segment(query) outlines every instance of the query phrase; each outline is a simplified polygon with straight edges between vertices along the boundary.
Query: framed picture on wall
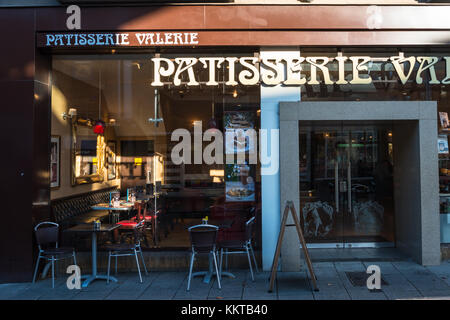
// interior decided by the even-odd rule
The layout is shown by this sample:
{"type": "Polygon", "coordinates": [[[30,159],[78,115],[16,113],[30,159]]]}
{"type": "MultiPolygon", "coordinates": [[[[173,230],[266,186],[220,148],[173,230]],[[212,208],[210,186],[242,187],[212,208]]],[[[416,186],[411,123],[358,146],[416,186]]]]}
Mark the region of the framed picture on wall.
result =
{"type": "Polygon", "coordinates": [[[51,138],[50,155],[50,187],[52,188],[56,188],[60,187],[60,156],[61,150],[60,152],[61,137],[59,136],[52,136],[51,138]]]}
{"type": "Polygon", "coordinates": [[[107,168],[107,176],[108,180],[111,180],[116,179],[117,175],[116,154],[116,141],[108,141],[107,146],[107,150],[106,154],[107,160],[106,158],[107,168]]]}
{"type": "Polygon", "coordinates": [[[449,152],[448,137],[445,135],[439,135],[438,138],[438,153],[441,154],[448,154],[449,152]]]}
{"type": "Polygon", "coordinates": [[[448,114],[447,112],[439,112],[439,114],[441,129],[443,131],[449,131],[450,127],[450,124],[448,114]]]}

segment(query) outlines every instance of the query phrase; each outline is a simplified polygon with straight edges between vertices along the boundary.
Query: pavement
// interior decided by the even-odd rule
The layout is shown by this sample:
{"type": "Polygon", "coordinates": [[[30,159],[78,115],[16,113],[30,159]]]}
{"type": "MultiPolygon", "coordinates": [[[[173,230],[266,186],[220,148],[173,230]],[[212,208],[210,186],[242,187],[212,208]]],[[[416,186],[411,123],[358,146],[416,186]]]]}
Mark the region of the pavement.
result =
{"type": "Polygon", "coordinates": [[[231,270],[236,278],[222,278],[222,290],[218,289],[215,277],[209,284],[203,283],[201,276],[194,278],[191,284],[191,290],[187,293],[187,270],[183,272],[166,272],[150,271],[148,275],[143,276],[143,283],[139,282],[137,272],[117,273],[118,282],[107,284],[104,280],[96,281],[86,288],[69,290],[66,285],[67,276],[59,275],[56,280],[55,289],[51,288],[51,279],[40,279],[34,283],[20,283],[0,284],[0,299],[5,300],[157,300],[320,300],[386,300],[409,299],[450,299],[450,261],[443,261],[441,265],[425,267],[409,260],[390,261],[369,259],[369,261],[326,261],[312,262],[319,287],[319,292],[311,290],[311,281],[307,275],[306,268],[298,272],[278,272],[273,292],[268,292],[270,272],[260,272],[255,275],[255,281],[251,280],[249,270],[231,270]],[[347,272],[366,272],[368,265],[379,265],[383,281],[380,290],[369,291],[365,285],[360,286],[348,278],[347,272]]]}

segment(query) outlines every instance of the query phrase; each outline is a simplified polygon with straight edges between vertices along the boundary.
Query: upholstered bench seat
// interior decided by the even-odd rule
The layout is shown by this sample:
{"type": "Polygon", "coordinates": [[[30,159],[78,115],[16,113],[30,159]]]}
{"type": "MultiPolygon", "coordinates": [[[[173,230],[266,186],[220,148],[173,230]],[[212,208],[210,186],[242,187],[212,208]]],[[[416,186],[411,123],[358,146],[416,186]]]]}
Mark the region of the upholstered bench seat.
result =
{"type": "Polygon", "coordinates": [[[69,220],[69,221],[74,223],[75,224],[79,224],[92,223],[96,220],[100,220],[102,222],[106,222],[109,218],[109,212],[106,210],[93,210],[79,215],[70,219],[69,220]]]}
{"type": "Polygon", "coordinates": [[[92,210],[92,206],[101,203],[109,202],[110,192],[117,190],[117,188],[109,188],[82,194],[79,194],[68,197],[52,200],[52,214],[54,222],[59,223],[63,230],[74,225],[85,223],[92,223],[99,218],[103,222],[108,222],[108,210],[92,210]]]}

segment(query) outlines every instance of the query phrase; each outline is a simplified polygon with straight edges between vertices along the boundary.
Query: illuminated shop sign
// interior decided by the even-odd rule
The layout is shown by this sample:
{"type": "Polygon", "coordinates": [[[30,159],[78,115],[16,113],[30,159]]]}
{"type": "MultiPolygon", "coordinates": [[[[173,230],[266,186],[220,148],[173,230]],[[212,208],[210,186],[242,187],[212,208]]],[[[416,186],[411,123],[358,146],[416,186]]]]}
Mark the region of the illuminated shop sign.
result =
{"type": "MultiPolygon", "coordinates": [[[[242,85],[256,85],[262,83],[266,85],[278,85],[297,86],[306,84],[311,85],[317,85],[321,83],[328,85],[336,84],[340,85],[351,84],[371,84],[373,80],[370,75],[370,66],[381,58],[373,58],[369,56],[345,56],[339,55],[335,57],[319,56],[315,57],[281,58],[276,56],[263,58],[253,57],[180,57],[172,59],[161,57],[152,58],[154,74],[152,86],[156,87],[168,84],[178,86],[186,84],[190,86],[200,85],[195,69],[199,67],[207,69],[208,77],[207,86],[218,86],[219,82],[216,78],[216,71],[226,67],[225,84],[229,86],[242,85]],[[329,74],[333,71],[334,79],[329,74]]],[[[38,47],[45,48],[97,48],[132,47],[185,46],[189,47],[201,45],[200,33],[192,32],[111,32],[101,33],[38,33],[38,47]]],[[[399,80],[404,84],[409,81],[421,84],[426,82],[432,85],[439,84],[450,84],[450,56],[413,56],[405,57],[401,51],[397,56],[385,57],[384,62],[391,65],[390,70],[397,74],[399,80]],[[445,64],[445,77],[437,78],[436,67],[437,63],[445,64]]]]}
{"type": "MultiPolygon", "coordinates": [[[[215,72],[225,64],[226,69],[225,74],[226,80],[225,84],[229,86],[242,85],[256,85],[260,83],[271,86],[280,84],[289,86],[310,85],[317,85],[321,83],[328,85],[336,84],[340,85],[351,84],[369,84],[373,81],[369,72],[369,66],[374,60],[369,56],[338,56],[333,58],[327,57],[308,57],[288,58],[268,57],[264,58],[252,57],[181,57],[173,59],[159,57],[151,59],[154,72],[152,86],[162,86],[168,83],[178,86],[182,84],[181,76],[189,87],[201,84],[197,81],[194,67],[199,64],[208,71],[208,80],[205,85],[212,86],[219,86],[215,72]],[[330,69],[336,71],[338,75],[337,79],[332,79],[330,75],[330,69]],[[346,63],[351,63],[351,71],[345,69],[346,63]]],[[[405,58],[401,52],[398,56],[393,56],[386,59],[392,65],[400,80],[404,84],[408,81],[415,81],[418,85],[427,82],[431,84],[450,84],[450,57],[411,56],[405,58]],[[446,64],[446,74],[444,79],[437,79],[435,66],[440,60],[446,64]]]]}

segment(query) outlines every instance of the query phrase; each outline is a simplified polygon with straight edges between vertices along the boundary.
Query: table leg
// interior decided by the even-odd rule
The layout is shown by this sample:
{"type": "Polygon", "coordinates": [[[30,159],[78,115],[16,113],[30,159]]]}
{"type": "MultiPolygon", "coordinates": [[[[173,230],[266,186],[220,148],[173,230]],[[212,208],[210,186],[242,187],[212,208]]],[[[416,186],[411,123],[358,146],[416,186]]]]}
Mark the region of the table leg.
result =
{"type": "MultiPolygon", "coordinates": [[[[193,277],[200,276],[204,276],[203,283],[207,283],[206,284],[210,283],[211,279],[216,273],[213,268],[215,267],[213,265],[214,263],[212,255],[213,254],[209,254],[209,264],[208,271],[204,271],[198,272],[192,274],[193,277]]],[[[229,272],[222,272],[222,276],[226,276],[231,278],[235,278],[235,275],[229,272]]]]}
{"type": "Polygon", "coordinates": [[[205,276],[203,280],[204,283],[208,283],[210,282],[213,275],[214,274],[213,269],[213,258],[211,252],[209,255],[209,264],[208,271],[205,276]]]}
{"type": "MultiPolygon", "coordinates": [[[[92,231],[92,274],[83,276],[81,277],[87,279],[83,282],[82,287],[85,288],[93,281],[98,279],[107,280],[107,276],[105,275],[101,275],[97,274],[97,233],[92,231]]],[[[110,276],[110,280],[117,282],[116,278],[112,276],[110,276]]]]}
{"type": "Polygon", "coordinates": [[[51,262],[47,262],[43,269],[41,276],[41,279],[45,279],[47,277],[48,271],[49,270],[51,266],[51,262]]]}
{"type": "Polygon", "coordinates": [[[157,231],[158,220],[157,222],[158,217],[156,213],[154,214],[153,223],[153,241],[154,245],[157,245],[158,243],[158,229],[157,231]]]}
{"type": "Polygon", "coordinates": [[[119,222],[120,218],[120,211],[112,211],[112,223],[115,224],[119,222]]]}

